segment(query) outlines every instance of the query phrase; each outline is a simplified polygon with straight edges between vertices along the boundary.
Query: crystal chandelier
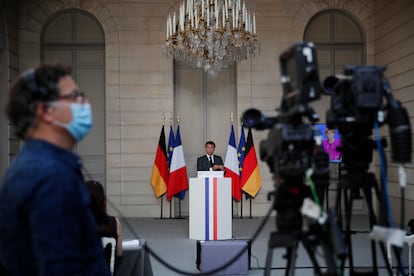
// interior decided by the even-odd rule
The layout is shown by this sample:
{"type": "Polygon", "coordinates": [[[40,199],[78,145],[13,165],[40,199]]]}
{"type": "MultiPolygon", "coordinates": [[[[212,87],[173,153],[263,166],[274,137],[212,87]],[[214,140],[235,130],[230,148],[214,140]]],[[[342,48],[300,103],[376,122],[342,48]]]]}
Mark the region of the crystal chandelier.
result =
{"type": "Polygon", "coordinates": [[[212,75],[216,74],[220,70],[241,61],[246,59],[251,56],[255,56],[258,46],[258,38],[256,32],[256,19],[255,14],[247,10],[245,0],[241,5],[240,0],[184,0],[179,6],[179,10],[169,14],[167,21],[166,41],[163,47],[164,54],[168,57],[173,57],[178,61],[182,61],[196,68],[200,68],[212,75]]]}

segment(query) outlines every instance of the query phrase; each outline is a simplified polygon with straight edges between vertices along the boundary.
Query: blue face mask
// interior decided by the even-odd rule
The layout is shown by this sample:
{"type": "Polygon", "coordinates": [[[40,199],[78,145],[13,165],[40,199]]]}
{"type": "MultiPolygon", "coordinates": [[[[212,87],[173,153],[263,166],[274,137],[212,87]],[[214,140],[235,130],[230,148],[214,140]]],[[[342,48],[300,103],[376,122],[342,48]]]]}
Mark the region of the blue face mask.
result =
{"type": "Polygon", "coordinates": [[[57,121],[53,123],[62,127],[66,128],[73,138],[78,142],[82,140],[90,131],[92,129],[93,123],[92,109],[90,104],[71,103],[70,105],[72,117],[71,123],[67,124],[57,121]]]}

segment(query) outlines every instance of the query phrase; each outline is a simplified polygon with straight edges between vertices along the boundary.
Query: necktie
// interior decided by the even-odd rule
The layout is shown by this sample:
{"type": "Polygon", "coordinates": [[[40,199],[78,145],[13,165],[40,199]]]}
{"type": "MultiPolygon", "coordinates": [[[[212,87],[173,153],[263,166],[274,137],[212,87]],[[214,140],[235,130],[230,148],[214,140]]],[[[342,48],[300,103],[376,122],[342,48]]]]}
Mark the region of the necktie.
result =
{"type": "Polygon", "coordinates": [[[214,167],[212,166],[214,165],[212,161],[212,157],[210,155],[209,157],[210,167],[214,167]]]}

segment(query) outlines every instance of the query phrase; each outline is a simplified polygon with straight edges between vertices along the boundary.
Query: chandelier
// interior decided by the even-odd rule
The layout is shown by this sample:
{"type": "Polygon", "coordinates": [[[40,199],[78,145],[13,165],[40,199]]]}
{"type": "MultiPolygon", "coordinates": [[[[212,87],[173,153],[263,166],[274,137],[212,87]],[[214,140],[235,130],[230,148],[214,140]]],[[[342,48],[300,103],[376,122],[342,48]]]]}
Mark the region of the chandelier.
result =
{"type": "Polygon", "coordinates": [[[169,14],[167,21],[166,41],[163,47],[164,55],[189,64],[195,68],[201,68],[209,74],[214,75],[222,69],[255,55],[258,45],[258,38],[256,32],[256,19],[255,14],[247,10],[245,0],[241,5],[240,0],[184,0],[179,6],[179,10],[169,14]]]}

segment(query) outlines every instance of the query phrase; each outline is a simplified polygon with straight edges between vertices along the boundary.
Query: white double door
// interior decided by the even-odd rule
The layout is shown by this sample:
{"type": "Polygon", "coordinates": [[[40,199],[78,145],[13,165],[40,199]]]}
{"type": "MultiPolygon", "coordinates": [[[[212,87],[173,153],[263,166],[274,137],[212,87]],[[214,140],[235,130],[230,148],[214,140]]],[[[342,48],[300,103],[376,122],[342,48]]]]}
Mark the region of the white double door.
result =
{"type": "MultiPolygon", "coordinates": [[[[216,144],[216,149],[215,154],[221,155],[224,161],[226,151],[229,139],[231,123],[230,122],[230,117],[233,112],[235,127],[238,119],[236,95],[236,70],[232,67],[221,71],[214,77],[209,76],[202,69],[194,69],[182,64],[175,63],[174,86],[174,115],[180,117],[180,133],[185,155],[188,177],[196,177],[196,162],[198,157],[205,153],[204,145],[207,140],[213,140],[216,144]]],[[[188,199],[186,198],[181,206],[181,215],[188,215],[188,199]]],[[[177,214],[177,207],[174,212],[177,214]]],[[[176,132],[176,122],[174,129],[176,132]]],[[[235,130],[237,135],[237,127],[235,130]]]]}

